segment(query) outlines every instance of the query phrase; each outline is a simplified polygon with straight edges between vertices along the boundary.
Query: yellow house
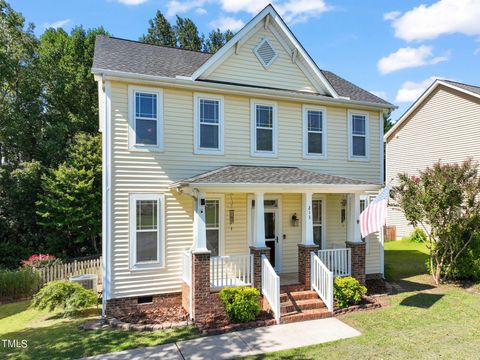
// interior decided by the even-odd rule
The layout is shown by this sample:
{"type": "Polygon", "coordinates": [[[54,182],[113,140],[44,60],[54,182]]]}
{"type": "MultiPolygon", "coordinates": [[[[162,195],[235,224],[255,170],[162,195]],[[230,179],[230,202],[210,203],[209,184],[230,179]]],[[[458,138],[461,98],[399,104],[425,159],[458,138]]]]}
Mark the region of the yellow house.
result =
{"type": "Polygon", "coordinates": [[[329,71],[320,70],[270,4],[256,16],[214,55],[102,36],[96,42],[93,69],[99,88],[100,127],[103,134],[104,195],[103,202],[104,316],[142,304],[181,301],[195,321],[201,321],[216,306],[209,306],[209,301],[216,302],[216,290],[227,285],[251,285],[260,289],[278,320],[281,314],[280,285],[295,283],[315,291],[331,312],[332,276],[353,275],[362,281],[383,274],[383,245],[377,235],[361,239],[357,221],[361,208],[367,206],[369,194],[376,194],[383,182],[383,112],[391,110],[394,106],[329,71]]]}

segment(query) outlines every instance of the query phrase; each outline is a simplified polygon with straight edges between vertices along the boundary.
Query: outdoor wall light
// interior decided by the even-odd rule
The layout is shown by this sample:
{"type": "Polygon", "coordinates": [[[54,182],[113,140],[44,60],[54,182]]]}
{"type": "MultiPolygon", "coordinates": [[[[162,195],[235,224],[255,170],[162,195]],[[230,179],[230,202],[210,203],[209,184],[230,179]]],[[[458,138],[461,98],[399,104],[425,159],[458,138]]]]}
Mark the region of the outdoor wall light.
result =
{"type": "Polygon", "coordinates": [[[294,213],[291,218],[291,223],[292,227],[295,227],[299,225],[299,220],[296,213],[294,213]]]}

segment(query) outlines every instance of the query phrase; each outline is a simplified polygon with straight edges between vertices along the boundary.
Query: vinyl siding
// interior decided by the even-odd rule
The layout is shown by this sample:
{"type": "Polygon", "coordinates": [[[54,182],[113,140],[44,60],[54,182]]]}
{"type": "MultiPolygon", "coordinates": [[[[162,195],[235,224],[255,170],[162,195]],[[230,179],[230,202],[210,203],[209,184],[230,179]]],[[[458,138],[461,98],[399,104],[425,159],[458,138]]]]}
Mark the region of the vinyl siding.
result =
{"type": "MultiPolygon", "coordinates": [[[[310,170],[378,182],[380,175],[379,156],[380,134],[378,110],[370,112],[370,160],[363,162],[348,161],[347,151],[347,108],[327,107],[328,144],[328,160],[302,159],[302,103],[278,101],[278,157],[272,158],[250,157],[250,97],[224,95],[225,119],[225,144],[224,155],[193,155],[193,91],[164,87],[164,152],[145,152],[128,150],[128,83],[112,82],[112,124],[112,223],[112,284],[111,293],[113,298],[180,291],[181,252],[191,247],[193,239],[193,200],[189,196],[171,192],[167,187],[171,182],[230,164],[298,166],[310,170]],[[165,267],[161,269],[129,270],[129,221],[128,217],[129,197],[130,193],[162,193],[166,194],[165,207],[165,267]]],[[[246,194],[232,194],[232,204],[229,194],[225,194],[225,239],[233,239],[225,245],[225,253],[245,253],[248,248],[246,194]],[[229,209],[235,209],[235,223],[230,227],[228,215],[229,209]]],[[[286,237],[284,252],[294,258],[285,258],[284,269],[296,271],[296,246],[302,226],[291,228],[289,219],[295,210],[299,214],[301,195],[296,196],[285,195],[285,204],[283,216],[284,230],[286,237]]]]}
{"type": "Polygon", "coordinates": [[[238,53],[233,52],[222,64],[205,78],[211,80],[229,82],[267,87],[288,89],[300,91],[317,92],[314,86],[297,64],[292,63],[291,54],[289,54],[271,31],[260,26],[258,30],[242,45],[238,53]],[[253,51],[263,38],[267,38],[274,48],[278,55],[271,65],[266,70],[253,51]]]}
{"type": "MultiPolygon", "coordinates": [[[[480,129],[479,125],[480,113],[480,100],[443,86],[439,86],[416,110],[387,142],[387,179],[398,179],[398,173],[413,175],[440,160],[443,163],[461,162],[471,156],[475,161],[480,161],[480,129]]],[[[398,209],[390,208],[388,216],[388,224],[397,226],[397,237],[408,236],[412,228],[407,222],[402,212],[398,209]]]]}

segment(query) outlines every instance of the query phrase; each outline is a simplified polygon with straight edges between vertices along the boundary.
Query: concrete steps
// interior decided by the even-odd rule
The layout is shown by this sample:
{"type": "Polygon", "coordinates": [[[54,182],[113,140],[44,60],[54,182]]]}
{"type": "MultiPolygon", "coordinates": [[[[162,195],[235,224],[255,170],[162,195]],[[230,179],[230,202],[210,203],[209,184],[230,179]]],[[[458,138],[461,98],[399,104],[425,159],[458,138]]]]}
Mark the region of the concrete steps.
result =
{"type": "Polygon", "coordinates": [[[321,299],[320,299],[315,291],[307,290],[301,285],[289,285],[281,288],[280,302],[280,310],[281,314],[280,323],[288,323],[325,318],[332,316],[321,299]]]}

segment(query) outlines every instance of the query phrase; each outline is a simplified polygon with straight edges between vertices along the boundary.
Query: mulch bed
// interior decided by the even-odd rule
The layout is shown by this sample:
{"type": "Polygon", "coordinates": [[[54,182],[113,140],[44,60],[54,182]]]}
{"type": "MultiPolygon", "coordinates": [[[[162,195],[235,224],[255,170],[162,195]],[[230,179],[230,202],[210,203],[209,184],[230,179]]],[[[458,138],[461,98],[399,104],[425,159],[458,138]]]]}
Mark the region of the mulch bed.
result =
{"type": "Polygon", "coordinates": [[[382,307],[382,304],[377,297],[371,296],[364,296],[360,304],[350,306],[346,308],[339,308],[335,307],[334,310],[334,315],[336,315],[348,313],[356,311],[362,311],[380,308],[382,307]]]}
{"type": "Polygon", "coordinates": [[[181,305],[173,305],[168,307],[158,306],[152,307],[142,310],[137,310],[133,312],[126,313],[124,316],[117,317],[117,319],[123,322],[142,325],[151,324],[162,324],[167,322],[174,323],[186,321],[188,320],[188,314],[181,305]]]}
{"type": "Polygon", "coordinates": [[[212,318],[201,324],[196,324],[199,329],[203,335],[211,335],[227,333],[228,332],[241,330],[259,327],[275,325],[276,323],[271,312],[265,311],[261,311],[255,320],[245,323],[231,323],[226,315],[212,317],[212,318]]]}
{"type": "Polygon", "coordinates": [[[389,292],[388,289],[386,282],[382,279],[368,279],[370,280],[366,280],[367,294],[371,296],[371,295],[386,294],[389,292]]]}

